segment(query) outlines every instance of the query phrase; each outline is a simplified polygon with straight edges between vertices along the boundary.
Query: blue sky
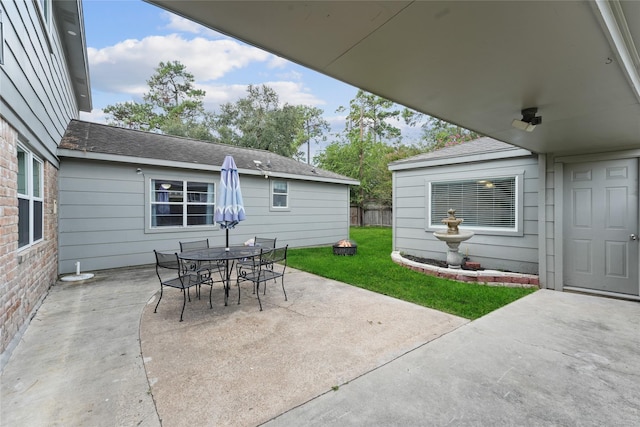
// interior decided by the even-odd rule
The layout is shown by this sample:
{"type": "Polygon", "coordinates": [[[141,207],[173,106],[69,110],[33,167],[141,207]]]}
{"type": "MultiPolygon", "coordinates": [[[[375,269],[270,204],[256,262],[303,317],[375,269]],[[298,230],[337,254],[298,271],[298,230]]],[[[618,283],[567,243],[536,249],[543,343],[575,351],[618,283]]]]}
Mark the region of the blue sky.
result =
{"type": "Polygon", "coordinates": [[[160,61],[180,61],[195,78],[197,87],[206,90],[205,108],[215,111],[220,104],[234,101],[246,95],[246,87],[250,84],[258,85],[267,84],[276,90],[282,103],[310,105],[324,110],[325,118],[335,124],[344,120],[334,112],[341,105],[346,107],[357,92],[357,88],[335,80],[191,22],[142,1],[134,0],[84,0],[83,7],[91,79],[93,110],[92,114],[84,114],[82,119],[100,122],[106,121],[101,109],[108,105],[128,101],[141,101],[142,94],[148,91],[146,81],[154,72],[160,61]]]}
{"type": "Polygon", "coordinates": [[[277,92],[282,103],[309,105],[323,110],[325,119],[330,123],[334,133],[344,129],[344,116],[335,112],[339,106],[348,107],[349,101],[355,97],[358,89],[191,22],[140,0],[83,0],[83,7],[92,92],[93,112],[81,114],[80,119],[103,123],[107,121],[102,109],[108,105],[129,101],[141,102],[143,94],[149,90],[146,81],[152,76],[160,61],[180,61],[194,75],[196,87],[206,91],[205,108],[216,113],[220,105],[246,96],[246,88],[249,84],[270,86],[277,92]]]}

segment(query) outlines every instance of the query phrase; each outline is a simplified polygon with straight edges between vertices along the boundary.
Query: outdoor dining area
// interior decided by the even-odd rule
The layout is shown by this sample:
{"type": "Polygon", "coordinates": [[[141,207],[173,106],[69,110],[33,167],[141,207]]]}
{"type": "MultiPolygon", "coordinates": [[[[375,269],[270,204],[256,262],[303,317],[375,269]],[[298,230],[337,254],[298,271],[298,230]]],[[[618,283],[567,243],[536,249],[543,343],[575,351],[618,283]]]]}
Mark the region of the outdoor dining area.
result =
{"type": "Polygon", "coordinates": [[[154,311],[156,313],[166,287],[180,289],[184,298],[179,321],[182,321],[187,301],[191,301],[190,289],[195,287],[195,294],[200,300],[202,286],[209,286],[209,306],[213,309],[212,296],[214,285],[220,283],[224,291],[224,306],[228,305],[231,286],[234,281],[238,292],[238,305],[241,300],[241,283],[249,282],[253,285],[252,293],[256,295],[261,312],[262,304],[260,297],[260,290],[265,296],[267,283],[280,281],[286,302],[287,298],[284,283],[288,245],[275,247],[276,238],[271,239],[255,237],[249,245],[238,246],[210,247],[208,239],[180,243],[180,253],[165,253],[154,251],[156,260],[156,272],[161,286],[158,300],[154,311]]]}
{"type": "Polygon", "coordinates": [[[228,305],[231,286],[234,280],[238,291],[238,305],[241,300],[241,283],[248,282],[252,283],[252,293],[257,296],[260,311],[263,311],[260,290],[266,295],[266,284],[279,278],[286,302],[287,298],[284,282],[288,245],[276,247],[277,238],[256,237],[242,245],[229,245],[229,231],[246,218],[242,197],[237,167],[232,156],[226,156],[221,169],[219,200],[215,210],[214,219],[225,232],[225,246],[211,246],[208,238],[191,241],[179,241],[180,252],[161,252],[154,249],[156,274],[160,283],[160,293],[154,312],[158,309],[166,287],[178,289],[182,292],[182,308],[179,321],[183,321],[184,313],[187,301],[191,301],[191,288],[195,289],[195,296],[200,300],[202,287],[209,286],[209,307],[213,309],[212,296],[214,285],[220,283],[224,291],[224,306],[228,305]]]}

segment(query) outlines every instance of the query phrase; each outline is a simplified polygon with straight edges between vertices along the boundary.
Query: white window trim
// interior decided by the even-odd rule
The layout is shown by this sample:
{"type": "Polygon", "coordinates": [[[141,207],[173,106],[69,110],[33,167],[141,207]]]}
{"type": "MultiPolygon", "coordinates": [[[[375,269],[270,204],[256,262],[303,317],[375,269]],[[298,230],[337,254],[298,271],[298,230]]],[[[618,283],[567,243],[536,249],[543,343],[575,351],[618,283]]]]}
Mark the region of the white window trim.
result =
{"type": "Polygon", "coordinates": [[[38,17],[43,31],[45,35],[45,37],[49,51],[49,53],[53,53],[52,39],[53,27],[53,0],[32,0],[35,4],[38,11],[38,17]],[[43,8],[42,2],[46,3],[46,12],[43,8]]]}
{"type": "Polygon", "coordinates": [[[437,231],[441,231],[447,227],[443,224],[442,226],[436,226],[442,218],[431,218],[431,191],[433,183],[448,183],[473,180],[508,178],[515,178],[515,227],[511,228],[486,227],[467,225],[463,222],[460,227],[480,235],[492,235],[523,236],[524,188],[524,171],[520,171],[512,173],[498,174],[486,174],[479,171],[471,174],[456,175],[455,179],[437,180],[425,179],[425,198],[426,202],[425,211],[425,231],[432,232],[437,231]]]}
{"type": "Polygon", "coordinates": [[[214,212],[217,201],[217,183],[211,180],[204,179],[200,177],[185,178],[183,177],[153,175],[145,178],[145,233],[153,233],[182,232],[192,230],[206,230],[217,229],[217,224],[215,221],[211,224],[195,225],[186,225],[187,217],[185,214],[187,211],[187,206],[195,204],[208,204],[206,203],[200,203],[190,202],[184,197],[182,202],[183,210],[183,225],[179,226],[153,226],[152,206],[156,204],[153,200],[152,194],[154,189],[153,184],[154,181],[181,181],[185,189],[188,182],[199,182],[213,185],[213,204],[214,212]]]}
{"type": "Polygon", "coordinates": [[[283,179],[270,179],[270,192],[269,203],[271,211],[276,211],[281,212],[290,211],[291,184],[290,181],[283,179]],[[275,194],[282,195],[286,195],[286,206],[274,206],[273,202],[275,194]],[[277,182],[284,182],[287,186],[287,193],[274,193],[274,184],[277,182]]]}
{"type": "Polygon", "coordinates": [[[29,234],[28,243],[18,248],[18,252],[27,249],[38,243],[43,241],[45,236],[44,207],[44,162],[24,145],[18,143],[18,149],[22,150],[26,155],[26,169],[25,173],[26,183],[26,194],[22,194],[17,191],[17,195],[18,199],[28,200],[29,205],[29,234]],[[34,215],[35,211],[34,206],[34,202],[38,202],[42,203],[42,208],[40,221],[42,228],[42,238],[34,239],[35,218],[34,215]],[[34,196],[34,190],[35,186],[33,180],[33,163],[34,161],[40,164],[40,173],[39,180],[40,196],[34,196]]]}

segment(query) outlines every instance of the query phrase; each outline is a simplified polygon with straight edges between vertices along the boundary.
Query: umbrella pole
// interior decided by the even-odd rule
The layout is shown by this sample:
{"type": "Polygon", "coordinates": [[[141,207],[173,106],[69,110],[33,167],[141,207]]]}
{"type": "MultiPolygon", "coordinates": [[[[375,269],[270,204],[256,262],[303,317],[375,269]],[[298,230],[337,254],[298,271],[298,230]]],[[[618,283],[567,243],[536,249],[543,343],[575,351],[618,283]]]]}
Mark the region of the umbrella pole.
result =
{"type": "MultiPolygon", "coordinates": [[[[227,259],[225,263],[225,285],[224,283],[225,289],[225,306],[227,306],[227,304],[230,288],[230,277],[229,260],[227,259]]],[[[226,232],[225,249],[227,251],[229,251],[229,230],[230,229],[226,228],[226,232]]]]}

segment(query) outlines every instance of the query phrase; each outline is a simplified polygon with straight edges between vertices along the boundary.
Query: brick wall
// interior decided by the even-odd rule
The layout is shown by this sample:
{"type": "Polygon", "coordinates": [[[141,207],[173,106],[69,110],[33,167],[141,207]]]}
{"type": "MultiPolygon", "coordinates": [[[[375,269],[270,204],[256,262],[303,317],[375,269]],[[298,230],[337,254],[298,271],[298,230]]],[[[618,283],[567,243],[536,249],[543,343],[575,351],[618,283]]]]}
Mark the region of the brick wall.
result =
{"type": "Polygon", "coordinates": [[[54,210],[54,202],[57,198],[57,169],[48,162],[44,161],[44,240],[26,249],[18,251],[17,151],[18,136],[16,131],[0,116],[0,293],[0,354],[11,348],[16,342],[49,289],[57,280],[57,214],[54,210]]]}

